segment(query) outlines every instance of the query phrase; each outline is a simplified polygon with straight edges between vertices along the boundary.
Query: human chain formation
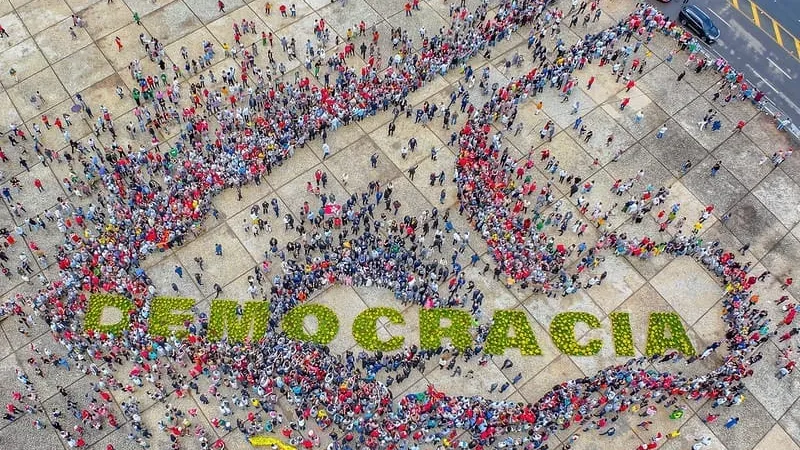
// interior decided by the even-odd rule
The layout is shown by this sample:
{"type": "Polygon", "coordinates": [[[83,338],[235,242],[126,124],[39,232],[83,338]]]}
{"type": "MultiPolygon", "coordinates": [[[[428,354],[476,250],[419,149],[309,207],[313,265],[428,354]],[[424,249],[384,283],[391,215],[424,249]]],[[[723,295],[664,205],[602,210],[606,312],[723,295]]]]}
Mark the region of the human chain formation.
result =
{"type": "MultiPolygon", "coordinates": [[[[55,258],[60,278],[46,284],[32,298],[16,294],[3,308],[25,326],[42,319],[66,350],[62,356],[34,347],[29,369],[42,376],[47,365],[76,368],[99,379],[83,406],[61,387],[68,409],[82,418],[73,430],[53,421],[70,447],[83,445],[83,427],[117,427],[108,392],[144,390],[163,403],[193,391],[203,403],[216,400],[220,410],[211,425],[229,430],[235,427],[248,436],[279,429],[293,444],[319,445],[320,436],[304,427],[309,419],[330,436],[331,448],[417,448],[424,443],[475,448],[501,444],[521,448],[547,448],[547,436],[558,430],[614,421],[623,411],[709,398],[728,405],[741,402],[741,379],[752,373],[753,351],[770,336],[766,313],[753,307],[750,290],[757,281],[731,252],[681,232],[668,241],[613,232],[602,227],[615,207],[598,205],[582,219],[560,211],[551,194],[555,179],[538,184],[532,177],[533,154],[517,162],[504,148],[502,133],[492,133],[490,125],[500,120],[511,130],[518,110],[549,84],[567,96],[577,83],[576,73],[588,63],[630,59],[628,36],[650,39],[654,32],[672,33],[674,25],[650,5],[642,4],[623,21],[570,45],[559,40],[551,51],[546,48],[547,30],[559,23],[565,12],[538,0],[501,1],[493,18],[486,2],[473,11],[453,6],[450,26],[424,39],[417,54],[407,33],[398,30],[399,49],[382,76],[379,53],[362,70],[347,66],[348,51],[323,59],[311,49],[309,58],[327,65],[336,79],[320,88],[306,78],[280,82],[255,66],[251,53],[242,47],[241,73],[225,72],[222,87],[213,79],[194,86],[191,101],[180,114],[179,69],[172,85],[154,75],[144,77],[136,60],[131,67],[143,90],[135,92],[140,130],[146,131],[152,147],[124,148],[115,144],[107,152],[71,140],[73,153],[63,155],[73,172],[64,187],[79,196],[94,196],[98,205],[75,207],[65,198],[48,218],[65,237],[55,258]],[[568,295],[582,288],[581,269],[598,265],[604,252],[646,258],[663,253],[695,257],[726,284],[725,315],[729,355],[722,366],[699,378],[644,369],[652,361],[679,361],[679,354],[634,359],[589,377],[560,383],[533,405],[449,395],[431,386],[424,392],[395,399],[389,389],[435,356],[453,371],[458,359],[489,361],[479,350],[488,325],[478,326],[477,347],[462,353],[448,346],[435,352],[409,347],[396,354],[331,355],[326,347],[291,341],[277,331],[282,314],[329,284],[371,285],[392,290],[400,301],[431,307],[468,305],[478,318],[483,294],[464,278],[465,260],[470,231],[454,229],[449,211],[426,211],[397,220],[390,213],[400,208],[391,185],[371,181],[367,192],[341,200],[325,190],[327,174],[320,173],[309,187],[319,197],[319,205],[305,205],[297,219],[274,202],[252,206],[253,230],[266,228],[272,213],[299,237],[281,246],[273,237],[263,263],[254,269],[252,289],[269,273],[271,258],[280,258],[282,270],[263,297],[271,302],[270,330],[261,341],[238,344],[207,339],[207,320],[187,324],[186,340],[154,338],[147,331],[150,302],[157,293],[139,261],[154,252],[182,244],[187,233],[200,233],[207,214],[217,215],[210,200],[223,189],[259,183],[307,143],[325,137],[328,131],[392,108],[395,115],[389,130],[407,109],[407,95],[446,71],[464,68],[465,84],[475,83],[469,60],[527,26],[533,55],[542,60],[539,67],[505,85],[485,89],[484,105],[477,107],[464,85],[452,94],[446,113],[458,100],[469,118],[450,140],[460,148],[455,175],[460,212],[489,245],[496,264],[493,275],[511,285],[568,295]],[[119,293],[135,301],[130,328],[117,337],[81,330],[80,321],[90,291],[119,293]],[[566,247],[545,231],[582,233],[590,223],[603,231],[597,243],[566,247]],[[175,147],[162,152],[157,130],[172,123],[182,128],[175,147]],[[276,409],[280,395],[297,415],[290,425],[276,409]],[[452,236],[454,249],[450,261],[433,257],[452,236]],[[573,252],[582,256],[576,272],[571,274],[564,262],[573,252]],[[135,367],[125,376],[117,372],[124,359],[135,367]],[[437,291],[441,281],[449,281],[449,294],[437,291]],[[557,206],[547,218],[540,211],[546,206],[557,206]],[[258,78],[257,88],[246,83],[249,75],[258,78]],[[233,422],[235,409],[248,415],[233,422]],[[325,207],[342,204],[334,213],[325,207]]],[[[195,413],[168,405],[168,413],[159,423],[177,449],[187,434],[196,437],[203,448],[224,445],[191,421],[195,413]]],[[[24,413],[40,415],[34,379],[18,368],[18,378],[26,392],[11,399],[5,419],[14,420],[24,413]]],[[[646,187],[621,209],[633,218],[666,202],[669,190],[646,187]]],[[[129,438],[147,447],[152,433],[142,421],[138,403],[132,396],[120,404],[130,423],[129,438]]],[[[50,263],[33,238],[47,227],[43,220],[31,219],[29,230],[21,235],[44,267],[50,263]]],[[[163,45],[143,39],[150,57],[163,66],[163,45]]],[[[103,110],[96,132],[116,133],[108,112],[103,110]]],[[[563,172],[559,179],[589,194],[580,177],[563,172]]],[[[565,14],[601,13],[597,3],[584,4],[565,14]]],[[[327,34],[327,24],[319,19],[315,31],[320,40],[327,34]]],[[[202,284],[203,259],[197,258],[197,281],[202,284]]],[[[215,51],[204,44],[203,58],[208,63],[215,51]]],[[[417,116],[433,119],[435,104],[417,116]]],[[[674,204],[668,222],[674,220],[680,205],[674,204]]],[[[551,169],[558,162],[543,154],[551,169]]],[[[638,178],[624,182],[630,190],[638,178]]],[[[443,173],[430,183],[446,181],[443,173]]],[[[716,69],[732,70],[723,62],[716,69]]]]}

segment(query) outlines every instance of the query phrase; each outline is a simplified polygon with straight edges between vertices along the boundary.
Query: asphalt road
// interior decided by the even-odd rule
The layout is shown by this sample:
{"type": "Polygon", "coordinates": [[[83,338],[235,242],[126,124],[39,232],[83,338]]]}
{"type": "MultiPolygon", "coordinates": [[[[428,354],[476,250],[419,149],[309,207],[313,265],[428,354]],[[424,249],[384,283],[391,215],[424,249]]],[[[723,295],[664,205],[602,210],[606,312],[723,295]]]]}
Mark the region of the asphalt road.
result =
{"type": "MultiPolygon", "coordinates": [[[[725,0],[705,0],[692,2],[706,11],[720,30],[721,36],[717,43],[707,47],[727,60],[738,70],[743,71],[746,77],[768,96],[795,124],[800,124],[800,87],[797,82],[800,75],[800,62],[775,43],[766,33],[757,27],[725,0]]],[[[756,3],[778,20],[789,30],[795,32],[800,31],[800,1],[791,6],[792,1],[774,0],[761,0],[756,3]]],[[[674,0],[670,3],[659,5],[660,9],[672,18],[676,18],[683,2],[674,0]]],[[[740,0],[740,4],[745,4],[746,0],[740,0]]]]}
{"type": "Polygon", "coordinates": [[[800,37],[800,3],[797,3],[796,0],[759,0],[755,3],[762,8],[769,15],[777,20],[789,31],[795,36],[800,37]]]}

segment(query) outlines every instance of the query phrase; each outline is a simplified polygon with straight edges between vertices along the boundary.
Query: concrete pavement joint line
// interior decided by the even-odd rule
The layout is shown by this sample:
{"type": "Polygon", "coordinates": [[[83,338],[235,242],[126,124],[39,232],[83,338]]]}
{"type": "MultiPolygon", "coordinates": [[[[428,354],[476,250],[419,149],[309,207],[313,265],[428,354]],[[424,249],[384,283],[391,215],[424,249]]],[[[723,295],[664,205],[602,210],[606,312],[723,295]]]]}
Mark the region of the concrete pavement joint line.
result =
{"type": "Polygon", "coordinates": [[[800,405],[800,398],[798,398],[787,409],[776,422],[781,428],[785,430],[781,424],[781,422],[790,412],[796,406],[800,405]]]}

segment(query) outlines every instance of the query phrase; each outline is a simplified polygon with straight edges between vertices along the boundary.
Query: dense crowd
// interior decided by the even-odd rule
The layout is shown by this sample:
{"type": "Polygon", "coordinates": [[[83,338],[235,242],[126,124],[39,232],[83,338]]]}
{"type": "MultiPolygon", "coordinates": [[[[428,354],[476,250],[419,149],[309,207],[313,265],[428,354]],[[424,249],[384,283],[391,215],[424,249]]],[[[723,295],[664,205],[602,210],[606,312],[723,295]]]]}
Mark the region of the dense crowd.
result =
{"type": "MultiPolygon", "coordinates": [[[[485,2],[474,11],[452,6],[450,26],[422,39],[419,52],[407,31],[393,30],[394,51],[384,74],[380,52],[371,46],[367,65],[359,69],[346,64],[356,47],[330,56],[307,44],[307,65],[327,66],[322,83],[297,75],[293,83],[276,77],[285,71],[270,57],[270,66],[262,70],[253,62],[257,49],[237,44],[240,67],[228,69],[218,84],[213,73],[191,86],[188,104],[180,91],[181,69],[174,65],[175,79],[143,74],[138,60],[131,63],[131,75],[139,81],[134,114],[139,122],[125,127],[132,138],[149,140],[137,148],[117,145],[114,124],[107,109],[97,117],[96,133],[110,133],[114,142],[108,150],[70,139],[71,151],[59,157],[35,142],[35,151],[51,162],[66,162],[72,174],[62,182],[69,193],[93,199],[86,208],[60,198],[58,207],[15,231],[43,265],[57,264],[60,278],[48,282],[31,297],[13,296],[3,309],[24,328],[36,321],[46,321],[54,339],[66,348],[63,356],[34,348],[30,371],[51,364],[97,376],[96,391],[79,407],[72,394],[62,389],[68,407],[82,426],[66,430],[52,411],[51,421],[71,447],[82,446],[83,427],[117,426],[108,392],[145,389],[152,398],[167,404],[167,415],[158,423],[178,449],[182,436],[194,435],[204,447],[224,445],[200,427],[192,427],[193,412],[176,409],[170,401],[192,392],[206,405],[212,396],[220,409],[211,424],[222,429],[237,428],[247,435],[280,430],[289,441],[311,448],[322,439],[305,425],[309,420],[329,435],[332,448],[417,448],[424,443],[475,448],[493,445],[546,449],[548,435],[557,430],[611,420],[630,409],[711,397],[728,405],[740,401],[740,379],[749,374],[755,348],[769,336],[768,319],[749,300],[754,279],[733,253],[687,232],[668,239],[629,236],[603,228],[611,214],[627,214],[635,220],[666,202],[669,189],[644,186],[624,206],[580,203],[580,218],[554,200],[553,183],[565,183],[587,195],[591,189],[580,175],[560,171],[559,181],[533,179],[534,155],[516,161],[490,126],[498,122],[511,131],[519,109],[548,86],[568,96],[585,64],[613,62],[624,72],[641,42],[651,40],[654,32],[677,33],[685,46],[692,45],[660,12],[643,3],[627,19],[571,45],[556,38],[549,50],[547,33],[571,15],[600,15],[598,2],[576,6],[566,13],[539,0],[501,1],[493,14],[485,2]],[[583,379],[564,381],[532,405],[448,395],[433,388],[397,399],[389,388],[425,368],[430,359],[460,375],[460,360],[489,361],[480,351],[488,326],[477,326],[477,348],[462,353],[449,346],[432,352],[409,347],[396,354],[333,355],[325,347],[290,341],[276,330],[284,313],[319,290],[336,283],[391,289],[399,301],[427,307],[469,305],[478,318],[484,294],[464,275],[464,268],[480,259],[467,250],[471,231],[455,229],[449,210],[400,216],[392,184],[373,181],[363,193],[340,199],[325,190],[324,172],[309,186],[320,202],[295,213],[280,210],[277,200],[251,208],[253,233],[268,227],[271,214],[298,233],[296,240],[280,244],[273,238],[263,262],[254,268],[251,288],[271,303],[270,331],[258,342],[239,344],[209,341],[207,316],[187,325],[187,340],[154,338],[146,332],[151,299],[159,293],[140,264],[148,255],[183,244],[188,233],[201,234],[206,215],[217,215],[210,200],[222,190],[258,184],[305,146],[326,138],[328,132],[391,108],[395,120],[413,119],[407,95],[448,71],[463,70],[464,80],[438,115],[436,104],[421,108],[414,119],[427,121],[445,113],[445,125],[456,102],[468,118],[449,142],[460,148],[455,177],[459,199],[458,211],[490,246],[495,278],[520,288],[568,295],[603,280],[582,270],[597,267],[606,252],[645,259],[662,253],[695,257],[725,282],[729,353],[722,366],[701,378],[644,369],[653,361],[678,361],[677,353],[651,358],[638,358],[583,379]],[[496,43],[530,26],[528,47],[539,66],[504,86],[489,85],[489,73],[474,74],[470,59],[487,55],[496,43]],[[120,336],[100,335],[79,327],[89,292],[122,294],[135,302],[130,328],[120,336]],[[34,242],[37,235],[55,227],[65,237],[56,255],[45,255],[34,242]],[[566,247],[554,234],[569,231],[581,237],[589,225],[601,232],[598,241],[566,247]],[[180,138],[169,150],[158,139],[160,127],[180,126],[180,138]],[[477,80],[483,87],[482,106],[468,91],[477,80]],[[581,257],[576,271],[564,265],[573,252],[581,257]],[[285,420],[277,408],[280,401],[296,414],[285,420]],[[280,261],[280,273],[271,275],[272,260],[280,261]],[[127,376],[114,369],[132,364],[127,376]],[[259,287],[272,275],[270,289],[259,287]],[[755,339],[749,330],[764,329],[755,339]],[[447,281],[448,293],[438,290],[447,281]]],[[[36,388],[22,369],[17,376],[27,392],[8,403],[6,419],[13,420],[25,412],[36,414],[36,388]]],[[[152,433],[143,422],[134,396],[121,404],[130,424],[129,438],[147,447],[152,433]]],[[[156,39],[141,38],[149,57],[165,70],[165,48],[156,39]]],[[[199,65],[185,53],[186,72],[199,71],[216,56],[212,45],[205,43],[199,65]]],[[[734,76],[725,86],[744,96],[757,95],[734,76]]],[[[641,181],[637,178],[618,183],[630,194],[641,181]]],[[[323,19],[314,31],[322,42],[329,33],[323,19]]],[[[294,40],[280,42],[284,52],[297,56],[294,40]]],[[[543,154],[552,175],[558,171],[557,159],[543,154]]],[[[732,71],[723,61],[714,67],[729,79],[732,71]]],[[[678,205],[662,220],[673,227],[678,205]]],[[[243,22],[239,31],[256,33],[255,27],[243,22]]],[[[22,259],[20,276],[27,277],[26,261],[22,259]]]]}

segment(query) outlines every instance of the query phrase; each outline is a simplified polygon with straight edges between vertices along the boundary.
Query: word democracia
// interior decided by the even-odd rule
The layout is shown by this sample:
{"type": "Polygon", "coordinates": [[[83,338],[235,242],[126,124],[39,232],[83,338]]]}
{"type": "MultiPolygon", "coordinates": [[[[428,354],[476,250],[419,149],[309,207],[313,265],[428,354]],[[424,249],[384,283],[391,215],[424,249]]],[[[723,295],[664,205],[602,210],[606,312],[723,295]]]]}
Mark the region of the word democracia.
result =
{"type": "MultiPolygon", "coordinates": [[[[228,342],[256,341],[268,331],[270,312],[268,301],[247,301],[243,303],[219,299],[212,301],[208,323],[208,339],[216,341],[226,338],[228,342]]],[[[431,351],[440,348],[446,338],[456,348],[463,351],[476,345],[473,332],[477,324],[467,311],[453,308],[434,308],[419,310],[419,347],[431,351]]],[[[536,356],[542,354],[537,338],[525,313],[519,310],[497,310],[494,314],[485,341],[480,343],[484,352],[493,355],[503,355],[507,349],[518,349],[523,356],[536,356]]],[[[335,310],[320,304],[299,304],[284,315],[279,326],[290,339],[326,345],[333,341],[340,331],[340,322],[335,310]],[[305,328],[306,318],[313,318],[317,325],[312,333],[305,328]]],[[[575,327],[580,324],[591,329],[601,328],[600,319],[587,312],[561,312],[554,317],[549,327],[550,338],[558,350],[570,356],[591,356],[599,353],[604,343],[598,338],[579,343],[575,327]]],[[[387,307],[363,309],[354,319],[351,332],[356,344],[368,351],[392,351],[402,349],[406,344],[404,335],[382,340],[377,333],[380,319],[395,325],[405,325],[405,319],[399,310],[387,307]]],[[[184,338],[188,334],[187,325],[195,320],[191,310],[195,305],[195,300],[190,298],[158,297],[151,302],[148,318],[148,330],[151,336],[184,338]]],[[[129,317],[135,306],[131,300],[121,296],[94,293],[90,298],[83,327],[94,332],[117,336],[129,326],[129,317]],[[123,317],[115,324],[100,323],[106,308],[118,309],[123,317]]],[[[663,354],[669,350],[676,350],[686,355],[695,355],[695,350],[678,315],[670,312],[654,312],[649,315],[645,354],[649,356],[663,354]]],[[[614,312],[609,315],[614,354],[622,357],[635,356],[629,312],[614,312]]]]}

